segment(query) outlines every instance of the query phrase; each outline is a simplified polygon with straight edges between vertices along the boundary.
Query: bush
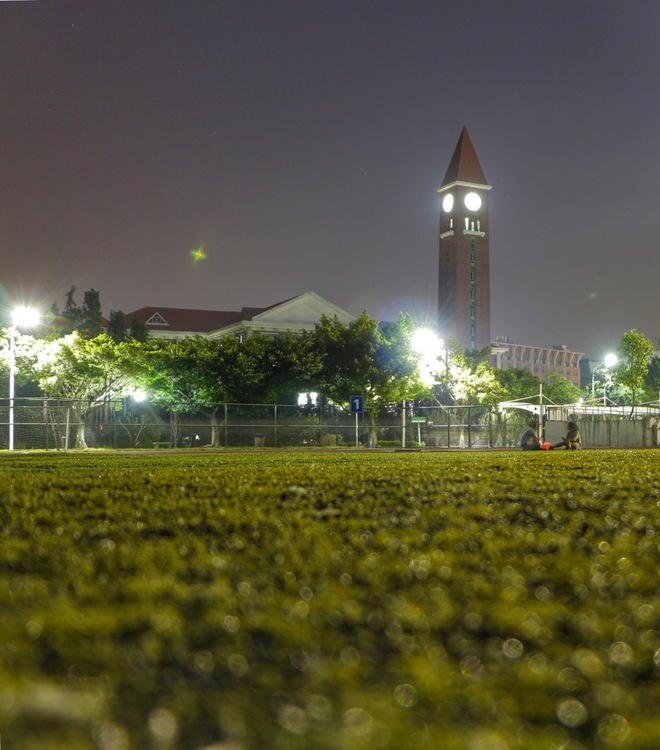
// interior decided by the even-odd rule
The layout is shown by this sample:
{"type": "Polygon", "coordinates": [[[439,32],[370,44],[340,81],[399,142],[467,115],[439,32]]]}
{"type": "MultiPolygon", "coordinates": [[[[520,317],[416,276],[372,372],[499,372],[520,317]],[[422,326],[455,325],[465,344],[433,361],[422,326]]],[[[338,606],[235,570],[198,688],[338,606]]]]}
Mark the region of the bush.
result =
{"type": "Polygon", "coordinates": [[[329,433],[321,436],[319,441],[319,445],[323,447],[335,447],[339,445],[343,444],[343,437],[341,434],[329,433]]]}

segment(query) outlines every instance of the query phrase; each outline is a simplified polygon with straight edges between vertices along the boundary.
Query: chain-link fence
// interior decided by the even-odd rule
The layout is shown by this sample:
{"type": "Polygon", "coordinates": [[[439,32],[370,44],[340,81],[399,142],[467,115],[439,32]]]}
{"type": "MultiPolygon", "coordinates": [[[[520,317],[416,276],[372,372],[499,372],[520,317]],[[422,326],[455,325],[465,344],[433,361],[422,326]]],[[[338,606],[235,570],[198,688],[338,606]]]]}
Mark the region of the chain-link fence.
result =
{"type": "Polygon", "coordinates": [[[37,399],[21,398],[14,400],[12,411],[8,399],[0,400],[0,448],[7,448],[12,432],[16,449],[50,449],[97,448],[120,449],[142,448],[251,447],[331,447],[335,446],[468,448],[514,446],[526,418],[518,412],[501,413],[491,407],[416,407],[410,402],[390,405],[381,412],[374,427],[369,424],[364,414],[351,414],[338,407],[244,404],[220,404],[193,412],[180,405],[167,410],[148,402],[137,402],[130,398],[108,402],[92,407],[81,401],[41,398],[37,399]]]}
{"type": "MultiPolygon", "coordinates": [[[[364,414],[351,414],[334,405],[219,404],[193,412],[180,403],[167,410],[149,402],[138,402],[131,398],[105,402],[92,408],[87,403],[73,400],[40,398],[14,398],[13,410],[8,399],[0,399],[0,449],[9,448],[11,434],[15,449],[67,450],[76,448],[149,449],[214,447],[239,448],[348,447],[504,448],[517,447],[520,433],[527,425],[529,414],[519,409],[478,406],[420,406],[410,402],[389,405],[379,414],[375,425],[370,425],[364,414]]],[[[640,447],[660,444],[660,413],[631,420],[617,413],[579,413],[572,407],[548,407],[544,438],[554,443],[560,440],[569,416],[577,418],[585,447],[640,447]]]]}

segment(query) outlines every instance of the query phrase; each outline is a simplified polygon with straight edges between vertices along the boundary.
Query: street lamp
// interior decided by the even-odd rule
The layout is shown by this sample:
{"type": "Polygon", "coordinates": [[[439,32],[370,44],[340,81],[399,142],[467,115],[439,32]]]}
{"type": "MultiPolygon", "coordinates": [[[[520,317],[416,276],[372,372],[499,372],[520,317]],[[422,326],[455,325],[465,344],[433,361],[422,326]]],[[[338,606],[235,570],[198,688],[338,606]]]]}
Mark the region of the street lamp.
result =
{"type": "MultiPolygon", "coordinates": [[[[603,361],[594,367],[592,374],[592,399],[595,398],[595,374],[600,368],[607,370],[612,368],[617,363],[618,359],[616,355],[612,353],[606,355],[603,361]]],[[[605,385],[603,399],[605,405],[606,403],[606,387],[605,385]]]]}
{"type": "MultiPolygon", "coordinates": [[[[432,386],[436,381],[435,373],[437,369],[438,358],[444,344],[443,340],[439,338],[436,332],[430,328],[418,328],[413,332],[411,340],[411,348],[418,356],[418,370],[420,381],[426,386],[432,386]]],[[[406,442],[406,403],[404,399],[402,414],[402,447],[405,448],[406,442]]],[[[421,442],[420,426],[418,422],[418,442],[421,442]]]]}
{"type": "Polygon", "coordinates": [[[12,315],[12,324],[9,329],[9,433],[8,448],[10,451],[14,449],[14,409],[15,375],[16,366],[15,357],[15,335],[19,326],[30,327],[36,325],[39,319],[39,312],[29,307],[18,307],[13,310],[12,315]]]}
{"type": "Polygon", "coordinates": [[[412,336],[412,348],[419,356],[419,370],[420,378],[425,385],[432,385],[435,381],[434,372],[437,368],[438,357],[441,352],[443,346],[443,342],[431,328],[421,328],[415,330],[412,336]]]}

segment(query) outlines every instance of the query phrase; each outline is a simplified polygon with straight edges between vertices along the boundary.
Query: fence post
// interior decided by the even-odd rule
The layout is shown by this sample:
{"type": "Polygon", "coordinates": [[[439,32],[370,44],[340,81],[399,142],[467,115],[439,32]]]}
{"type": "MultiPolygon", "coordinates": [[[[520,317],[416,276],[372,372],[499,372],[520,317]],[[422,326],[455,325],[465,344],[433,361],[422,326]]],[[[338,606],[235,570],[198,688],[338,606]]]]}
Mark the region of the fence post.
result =
{"type": "Polygon", "coordinates": [[[64,445],[65,452],[68,452],[69,446],[69,440],[70,418],[70,407],[67,407],[66,416],[65,442],[65,447],[64,445]]]}
{"type": "Polygon", "coordinates": [[[468,428],[468,448],[472,447],[471,424],[471,408],[472,407],[468,406],[467,414],[468,428]]]}
{"type": "Polygon", "coordinates": [[[277,405],[274,405],[274,447],[278,447],[277,430],[277,405]]]}
{"type": "Polygon", "coordinates": [[[224,420],[225,444],[225,448],[228,448],[228,407],[226,403],[224,405],[224,420]]]}

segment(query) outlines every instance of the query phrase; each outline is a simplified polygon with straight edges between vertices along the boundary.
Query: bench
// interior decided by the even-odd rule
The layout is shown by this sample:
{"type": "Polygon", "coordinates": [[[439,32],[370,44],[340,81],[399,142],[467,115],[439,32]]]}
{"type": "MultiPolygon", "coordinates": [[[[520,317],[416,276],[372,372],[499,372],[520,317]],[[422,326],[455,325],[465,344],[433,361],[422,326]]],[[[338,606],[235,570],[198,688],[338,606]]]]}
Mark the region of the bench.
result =
{"type": "Polygon", "coordinates": [[[171,448],[171,441],[159,441],[153,443],[155,449],[171,448]]]}

